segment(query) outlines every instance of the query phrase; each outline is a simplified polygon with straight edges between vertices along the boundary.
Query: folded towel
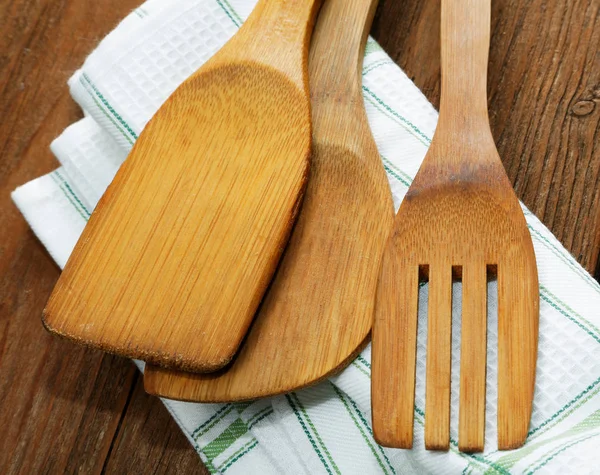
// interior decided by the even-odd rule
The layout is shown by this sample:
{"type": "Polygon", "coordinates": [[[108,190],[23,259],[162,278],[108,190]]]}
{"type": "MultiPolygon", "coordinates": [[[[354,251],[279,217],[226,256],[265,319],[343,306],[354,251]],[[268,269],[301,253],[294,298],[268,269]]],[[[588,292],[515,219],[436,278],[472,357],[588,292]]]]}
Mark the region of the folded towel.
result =
{"type": "MultiPolygon", "coordinates": [[[[466,455],[457,450],[458,381],[460,325],[453,326],[453,366],[451,444],[449,452],[425,452],[423,441],[427,285],[420,290],[415,438],[413,451],[381,448],[374,441],[370,425],[370,346],[365,349],[342,373],[315,387],[250,403],[224,404],[199,404],[163,401],[208,468],[215,473],[417,473],[548,472],[593,473],[600,463],[600,286],[573,258],[536,217],[524,208],[538,261],[540,284],[540,326],[539,355],[534,406],[528,441],[522,449],[499,453],[496,442],[496,388],[497,284],[489,283],[489,338],[485,453],[466,455]]],[[[254,0],[150,0],[130,14],[98,47],[69,81],[72,96],[84,110],[85,118],[70,126],[50,146],[61,164],[60,168],[13,191],[13,200],[58,265],[63,267],[95,205],[145,125],[169,94],[232,36],[254,6],[254,0]]],[[[438,115],[423,95],[373,40],[368,40],[363,71],[363,93],[369,121],[398,207],[430,144],[438,115]]],[[[459,312],[460,282],[453,285],[455,312],[459,312]]]]}

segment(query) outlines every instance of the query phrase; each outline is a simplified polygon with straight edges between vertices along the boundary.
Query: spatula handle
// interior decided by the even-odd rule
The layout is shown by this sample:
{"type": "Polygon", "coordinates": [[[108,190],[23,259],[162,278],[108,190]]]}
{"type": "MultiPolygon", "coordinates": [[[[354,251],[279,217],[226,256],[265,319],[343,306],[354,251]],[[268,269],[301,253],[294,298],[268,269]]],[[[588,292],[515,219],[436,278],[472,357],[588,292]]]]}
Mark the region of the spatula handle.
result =
{"type": "Polygon", "coordinates": [[[377,0],[326,0],[320,13],[311,48],[309,62],[309,72],[313,127],[313,141],[334,143],[359,154],[364,153],[363,147],[372,147],[371,135],[362,133],[368,125],[363,103],[362,88],[362,68],[365,45],[377,4],[377,0]]]}
{"type": "Polygon", "coordinates": [[[323,5],[319,20],[320,24],[313,40],[313,45],[310,52],[309,71],[311,86],[311,96],[321,99],[326,95],[333,100],[345,98],[349,100],[355,98],[355,93],[360,90],[361,86],[364,49],[378,1],[374,0],[337,1],[329,0],[323,5]],[[344,26],[340,28],[340,21],[344,21],[344,26]]]}
{"type": "Polygon", "coordinates": [[[442,0],[441,23],[441,88],[440,120],[450,120],[447,126],[466,127],[471,131],[474,124],[488,124],[487,103],[487,75],[490,34],[491,0],[442,0]]]}
{"type": "Polygon", "coordinates": [[[301,87],[307,87],[306,63],[310,41],[316,17],[323,0],[259,0],[259,1],[239,32],[227,46],[229,53],[235,56],[236,51],[235,45],[239,42],[244,45],[243,53],[237,59],[248,59],[272,66],[285,73],[301,87]]]}

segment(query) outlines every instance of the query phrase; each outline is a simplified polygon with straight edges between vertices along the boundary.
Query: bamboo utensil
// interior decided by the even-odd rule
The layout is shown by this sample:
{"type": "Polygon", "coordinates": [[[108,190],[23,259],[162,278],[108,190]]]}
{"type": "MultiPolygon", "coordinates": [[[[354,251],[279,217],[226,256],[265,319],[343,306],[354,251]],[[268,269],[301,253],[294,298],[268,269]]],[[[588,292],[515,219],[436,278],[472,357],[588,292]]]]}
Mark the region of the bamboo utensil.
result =
{"type": "Polygon", "coordinates": [[[486,308],[487,290],[486,267],[496,268],[498,281],[498,448],[507,449],[520,447],[526,438],[532,406],[537,352],[539,292],[534,250],[522,211],[496,151],[487,116],[486,79],[490,26],[490,0],[442,0],[441,43],[442,86],[439,122],[429,151],[399,210],[383,259],[373,328],[372,387],[373,428],[375,437],[382,445],[405,448],[412,447],[414,403],[416,338],[419,268],[429,274],[429,288],[425,424],[425,446],[430,449],[449,449],[451,338],[451,289],[453,268],[462,271],[462,300],[459,429],[459,450],[464,451],[482,451],[484,445],[486,357],[486,308]]]}
{"type": "Polygon", "coordinates": [[[178,88],[148,123],[127,159],[93,213],[47,305],[43,319],[48,330],[81,343],[124,356],[143,359],[151,363],[197,371],[213,371],[230,361],[246,331],[274,272],[299,206],[308,174],[311,132],[307,68],[308,44],[320,0],[260,1],[240,31],[210,60],[178,88]]]}
{"type": "Polygon", "coordinates": [[[145,373],[145,388],[150,393],[171,398],[196,401],[228,401],[250,399],[287,392],[323,379],[350,360],[361,348],[370,330],[379,268],[384,245],[393,222],[393,205],[389,185],[368,125],[364,109],[361,84],[362,62],[364,47],[376,5],[375,0],[327,0],[320,13],[314,35],[309,64],[313,127],[313,155],[310,178],[299,217],[277,273],[246,339],[231,365],[224,370],[213,374],[191,374],[149,366],[145,373]]]}

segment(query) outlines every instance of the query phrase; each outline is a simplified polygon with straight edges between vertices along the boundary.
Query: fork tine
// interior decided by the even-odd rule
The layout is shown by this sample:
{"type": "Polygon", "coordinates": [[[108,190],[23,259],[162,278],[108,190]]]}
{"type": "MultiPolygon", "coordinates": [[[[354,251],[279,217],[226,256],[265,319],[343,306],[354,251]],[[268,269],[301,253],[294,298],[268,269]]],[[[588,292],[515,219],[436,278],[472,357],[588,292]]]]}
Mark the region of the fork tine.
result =
{"type": "Polygon", "coordinates": [[[451,348],[452,292],[452,269],[448,262],[447,265],[431,264],[429,274],[429,289],[427,347],[426,397],[425,416],[425,447],[430,450],[447,450],[449,446],[450,420],[451,348]]]}
{"type": "Polygon", "coordinates": [[[486,357],[487,309],[487,269],[483,263],[467,263],[463,266],[462,275],[462,308],[460,370],[459,436],[459,449],[464,452],[470,452],[483,451],[484,445],[485,410],[486,357]]]}
{"type": "Polygon", "coordinates": [[[418,265],[404,265],[396,255],[396,250],[390,246],[383,259],[378,290],[372,339],[372,414],[374,438],[378,443],[389,447],[412,448],[414,413],[418,292],[418,265]]]}
{"type": "Polygon", "coordinates": [[[498,445],[500,451],[520,447],[525,442],[531,415],[534,390],[537,349],[539,305],[539,292],[535,262],[529,253],[518,259],[511,259],[498,264],[498,445]]]}

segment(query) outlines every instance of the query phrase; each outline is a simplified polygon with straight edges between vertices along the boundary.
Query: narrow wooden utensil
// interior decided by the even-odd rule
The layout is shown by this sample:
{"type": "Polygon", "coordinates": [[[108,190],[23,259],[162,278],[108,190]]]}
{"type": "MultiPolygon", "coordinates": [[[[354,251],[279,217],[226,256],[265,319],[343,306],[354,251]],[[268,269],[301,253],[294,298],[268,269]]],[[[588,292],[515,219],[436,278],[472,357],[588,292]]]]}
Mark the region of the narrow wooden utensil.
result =
{"type": "Polygon", "coordinates": [[[383,259],[378,291],[373,332],[372,375],[373,428],[376,440],[386,446],[411,448],[413,435],[416,341],[419,269],[427,271],[429,276],[428,328],[425,421],[425,446],[430,449],[449,449],[451,350],[451,286],[453,269],[462,271],[462,300],[459,429],[459,450],[464,451],[482,451],[484,446],[486,358],[487,267],[492,266],[498,271],[498,446],[502,450],[521,446],[526,438],[532,407],[537,352],[539,292],[534,250],[522,211],[498,155],[489,126],[486,90],[491,8],[489,0],[442,0],[441,43],[442,87],[439,122],[429,151],[399,210],[383,259]]]}
{"type": "Polygon", "coordinates": [[[221,372],[209,374],[190,374],[148,366],[144,376],[146,390],[150,393],[176,399],[207,402],[244,400],[287,392],[316,382],[326,377],[349,361],[361,348],[370,330],[379,268],[386,240],[393,222],[393,206],[389,185],[367,122],[362,96],[361,79],[363,50],[376,5],[376,0],[326,0],[319,16],[312,43],[309,65],[313,126],[313,155],[310,178],[298,220],[273,282],[245,341],[230,366],[221,372]]]}
{"type": "Polygon", "coordinates": [[[308,174],[311,134],[307,62],[309,41],[320,0],[261,0],[237,34],[212,58],[176,90],[146,126],[130,154],[93,213],[47,305],[43,319],[48,330],[81,343],[124,356],[143,359],[156,364],[196,371],[214,371],[229,362],[248,328],[277,265],[299,207],[308,174]]]}

